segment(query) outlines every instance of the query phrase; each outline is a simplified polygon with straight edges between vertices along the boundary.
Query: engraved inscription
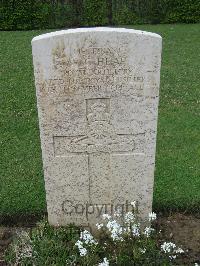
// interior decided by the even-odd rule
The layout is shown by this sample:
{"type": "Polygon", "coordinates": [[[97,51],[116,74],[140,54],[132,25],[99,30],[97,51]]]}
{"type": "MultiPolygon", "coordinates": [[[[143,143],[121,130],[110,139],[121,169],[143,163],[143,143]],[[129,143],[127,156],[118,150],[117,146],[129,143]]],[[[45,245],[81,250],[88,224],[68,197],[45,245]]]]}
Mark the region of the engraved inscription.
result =
{"type": "Polygon", "coordinates": [[[70,53],[74,54],[74,58],[67,54],[65,46],[62,42],[59,42],[53,52],[53,63],[54,71],[53,75],[50,79],[46,79],[42,84],[38,84],[42,95],[58,96],[67,95],[82,95],[89,96],[90,94],[95,92],[105,94],[109,97],[120,95],[124,95],[143,96],[144,79],[143,75],[138,69],[134,69],[128,62],[127,53],[125,48],[112,48],[112,44],[107,44],[109,47],[96,47],[92,42],[79,49],[75,49],[70,53]]]}

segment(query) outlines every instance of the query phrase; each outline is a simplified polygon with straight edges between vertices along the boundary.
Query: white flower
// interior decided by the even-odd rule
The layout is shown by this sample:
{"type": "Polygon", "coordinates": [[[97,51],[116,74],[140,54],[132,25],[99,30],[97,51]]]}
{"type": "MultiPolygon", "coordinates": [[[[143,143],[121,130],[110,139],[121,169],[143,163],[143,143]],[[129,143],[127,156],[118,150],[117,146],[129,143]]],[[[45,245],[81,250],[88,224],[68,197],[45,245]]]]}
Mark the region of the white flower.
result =
{"type": "Polygon", "coordinates": [[[133,236],[139,237],[140,235],[140,224],[139,223],[137,224],[133,224],[132,227],[131,226],[133,236]]]}
{"type": "Polygon", "coordinates": [[[86,248],[83,247],[83,241],[82,243],[79,239],[75,244],[78,248],[79,250],[80,256],[84,256],[88,253],[87,252],[86,248]]]}
{"type": "Polygon", "coordinates": [[[175,255],[169,256],[170,259],[173,260],[171,259],[176,259],[177,256],[175,255]]]}
{"type": "Polygon", "coordinates": [[[121,217],[122,216],[122,212],[119,210],[118,210],[114,213],[114,217],[121,217]]]}
{"type": "Polygon", "coordinates": [[[123,231],[122,227],[114,220],[112,221],[108,221],[107,225],[106,226],[111,233],[111,236],[113,240],[119,240],[123,241],[123,237],[122,239],[121,235],[123,231]]]}
{"type": "Polygon", "coordinates": [[[104,226],[101,222],[101,224],[97,223],[96,226],[98,230],[102,228],[104,226]]]}
{"type": "Polygon", "coordinates": [[[136,208],[136,201],[132,201],[131,204],[132,207],[133,205],[133,208],[136,208]]]}
{"type": "Polygon", "coordinates": [[[195,263],[194,266],[199,266],[199,264],[197,263],[195,263]]]}
{"type": "Polygon", "coordinates": [[[146,252],[146,248],[143,249],[141,248],[139,249],[142,254],[144,254],[146,252]]]}
{"type": "Polygon", "coordinates": [[[83,230],[85,231],[81,232],[80,239],[81,239],[87,244],[97,244],[97,243],[94,239],[90,232],[86,231],[88,230],[83,230]]]}
{"type": "Polygon", "coordinates": [[[79,250],[80,256],[85,256],[87,253],[87,249],[82,246],[85,244],[95,244],[96,246],[97,242],[94,239],[92,235],[87,230],[83,230],[85,231],[81,232],[80,239],[83,241],[78,240],[75,244],[75,246],[77,246],[79,250]]]}
{"type": "Polygon", "coordinates": [[[161,246],[161,250],[165,252],[165,253],[169,253],[173,251],[176,247],[176,245],[174,243],[170,242],[164,242],[161,246]]]}
{"type": "Polygon", "coordinates": [[[109,260],[108,262],[107,258],[104,258],[102,263],[99,263],[99,266],[109,266],[109,260]]]}
{"type": "Polygon", "coordinates": [[[184,253],[184,250],[180,248],[179,247],[176,251],[175,249],[175,253],[179,253],[180,254],[184,253]]]}
{"type": "Polygon", "coordinates": [[[80,256],[84,256],[88,253],[87,252],[86,248],[81,248],[80,250],[79,248],[80,256]]]}
{"type": "Polygon", "coordinates": [[[75,244],[79,249],[83,247],[83,241],[82,243],[79,239],[75,244]]]}
{"type": "Polygon", "coordinates": [[[103,219],[109,219],[107,220],[111,219],[111,216],[109,214],[104,214],[102,215],[103,219]]]}
{"type": "Polygon", "coordinates": [[[125,214],[125,218],[124,218],[126,223],[130,223],[134,222],[135,218],[134,214],[132,212],[128,212],[125,214]]]}
{"type": "Polygon", "coordinates": [[[150,213],[149,214],[149,221],[153,221],[156,220],[157,216],[156,213],[152,212],[150,213]]]}
{"type": "Polygon", "coordinates": [[[123,238],[120,236],[119,235],[117,232],[113,231],[111,234],[111,239],[112,237],[113,241],[118,241],[116,240],[120,241],[123,241],[123,238]]]}
{"type": "Polygon", "coordinates": [[[108,229],[110,231],[118,229],[120,226],[115,220],[111,221],[108,221],[107,225],[106,226],[108,229]]]}
{"type": "Polygon", "coordinates": [[[145,233],[146,237],[149,237],[150,235],[154,230],[154,229],[150,227],[146,227],[144,230],[144,235],[145,233]]]}

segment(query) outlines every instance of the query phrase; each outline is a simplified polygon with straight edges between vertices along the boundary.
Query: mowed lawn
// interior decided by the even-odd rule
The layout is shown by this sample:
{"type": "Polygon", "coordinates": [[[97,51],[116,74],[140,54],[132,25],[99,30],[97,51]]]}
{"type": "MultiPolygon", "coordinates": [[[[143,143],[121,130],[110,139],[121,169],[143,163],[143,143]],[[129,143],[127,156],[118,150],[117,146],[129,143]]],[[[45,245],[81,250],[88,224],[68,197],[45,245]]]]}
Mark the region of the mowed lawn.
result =
{"type": "MultiPolygon", "coordinates": [[[[159,33],[163,38],[163,46],[160,99],[158,129],[154,200],[154,210],[191,211],[195,213],[200,211],[200,24],[192,25],[156,25],[134,26],[133,28],[159,33]]],[[[1,149],[0,156],[0,216],[5,215],[42,213],[46,210],[45,196],[40,145],[37,113],[31,50],[31,39],[45,31],[26,31],[24,32],[0,32],[0,145],[1,149]]]]}

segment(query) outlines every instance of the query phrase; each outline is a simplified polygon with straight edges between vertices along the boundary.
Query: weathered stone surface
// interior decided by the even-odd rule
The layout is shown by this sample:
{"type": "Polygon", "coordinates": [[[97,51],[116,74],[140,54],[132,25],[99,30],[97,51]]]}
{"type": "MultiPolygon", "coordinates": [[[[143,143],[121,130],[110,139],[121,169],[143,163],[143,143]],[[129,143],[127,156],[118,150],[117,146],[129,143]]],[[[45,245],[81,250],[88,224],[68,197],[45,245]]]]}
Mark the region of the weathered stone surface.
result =
{"type": "Polygon", "coordinates": [[[156,34],[128,29],[106,28],[87,28],[54,32],[35,37],[32,42],[35,79],[37,92],[37,99],[44,170],[47,203],[49,222],[54,225],[63,225],[73,222],[78,225],[93,226],[99,219],[99,215],[108,212],[113,212],[115,208],[128,209],[132,200],[137,200],[141,217],[151,211],[154,171],[159,84],[161,49],[161,37],[156,34]]]}

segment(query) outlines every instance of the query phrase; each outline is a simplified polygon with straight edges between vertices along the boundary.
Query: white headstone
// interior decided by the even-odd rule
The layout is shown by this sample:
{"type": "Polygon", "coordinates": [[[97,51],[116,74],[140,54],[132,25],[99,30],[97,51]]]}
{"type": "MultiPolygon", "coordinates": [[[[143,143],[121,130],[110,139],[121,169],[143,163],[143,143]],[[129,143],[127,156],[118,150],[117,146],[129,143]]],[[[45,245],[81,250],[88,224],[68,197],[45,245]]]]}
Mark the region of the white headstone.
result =
{"type": "Polygon", "coordinates": [[[157,34],[129,29],[115,28],[86,28],[54,32],[35,37],[32,42],[34,67],[36,86],[45,182],[48,216],[51,225],[65,225],[69,223],[93,227],[103,213],[113,213],[115,209],[128,210],[132,200],[137,200],[141,218],[151,211],[153,189],[157,123],[157,121],[161,52],[161,37],[157,34]]]}

